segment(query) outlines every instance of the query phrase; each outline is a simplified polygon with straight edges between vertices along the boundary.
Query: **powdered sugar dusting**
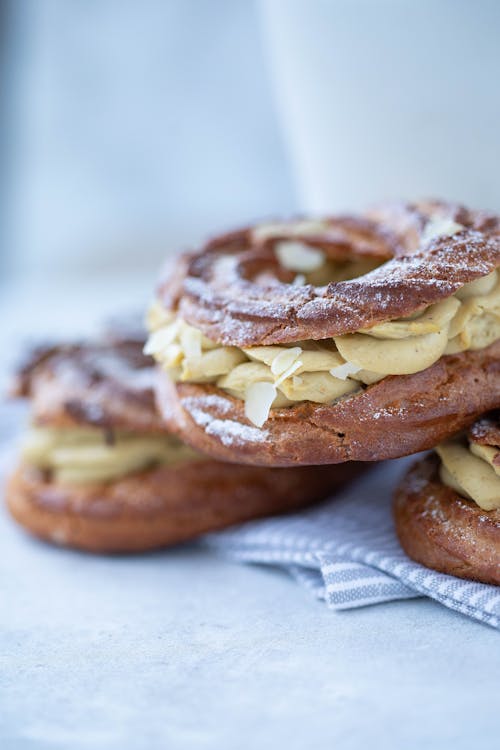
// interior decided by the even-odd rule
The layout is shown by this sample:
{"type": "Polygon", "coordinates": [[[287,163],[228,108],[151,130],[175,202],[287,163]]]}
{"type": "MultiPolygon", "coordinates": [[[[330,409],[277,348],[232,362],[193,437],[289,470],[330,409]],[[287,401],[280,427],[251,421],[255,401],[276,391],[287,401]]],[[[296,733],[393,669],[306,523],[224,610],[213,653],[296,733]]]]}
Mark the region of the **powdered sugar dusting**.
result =
{"type": "Polygon", "coordinates": [[[119,359],[117,356],[101,357],[99,362],[103,375],[113,379],[132,391],[143,391],[152,390],[154,384],[155,374],[155,367],[132,368],[126,361],[119,359]]]}
{"type": "MultiPolygon", "coordinates": [[[[215,418],[208,412],[201,408],[199,399],[189,397],[182,400],[182,404],[184,408],[198,425],[204,428],[206,433],[219,439],[225,446],[230,447],[236,445],[243,445],[246,443],[257,443],[266,442],[269,436],[268,431],[246,425],[231,419],[225,419],[215,418]]],[[[224,401],[221,397],[210,395],[203,399],[208,408],[208,399],[217,399],[224,401]]],[[[214,400],[211,405],[215,405],[214,400]]]]}
{"type": "MultiPolygon", "coordinates": [[[[476,443],[490,446],[500,448],[500,412],[497,412],[479,420],[471,426],[469,433],[469,440],[476,443]]],[[[494,463],[499,463],[496,459],[494,463]]]]}
{"type": "MultiPolygon", "coordinates": [[[[227,414],[231,411],[232,407],[231,401],[223,396],[215,394],[208,394],[203,396],[203,404],[212,409],[214,409],[223,414],[227,414]]],[[[186,398],[183,402],[184,406],[187,402],[192,403],[197,399],[190,398],[186,398]]]]}
{"type": "Polygon", "coordinates": [[[394,207],[385,211],[384,215],[330,218],[313,238],[287,231],[287,224],[281,224],[284,234],[280,239],[305,242],[335,259],[341,245],[344,258],[360,259],[364,254],[380,259],[381,265],[364,275],[316,287],[309,284],[299,286],[273,279],[273,283],[258,281],[275,273],[275,256],[269,249],[253,241],[251,232],[239,237],[239,244],[219,242],[216,252],[201,251],[183,279],[178,313],[186,320],[217,342],[241,347],[295,342],[308,339],[318,339],[355,332],[379,323],[412,314],[453,294],[466,284],[488,274],[500,264],[500,234],[498,220],[486,224],[479,213],[442,202],[438,203],[394,207]],[[460,230],[451,236],[435,236],[423,243],[425,228],[437,211],[445,222],[454,222],[453,229],[460,230]],[[411,217],[411,232],[401,229],[401,216],[411,217]],[[267,272],[256,274],[255,268],[267,272]]]}

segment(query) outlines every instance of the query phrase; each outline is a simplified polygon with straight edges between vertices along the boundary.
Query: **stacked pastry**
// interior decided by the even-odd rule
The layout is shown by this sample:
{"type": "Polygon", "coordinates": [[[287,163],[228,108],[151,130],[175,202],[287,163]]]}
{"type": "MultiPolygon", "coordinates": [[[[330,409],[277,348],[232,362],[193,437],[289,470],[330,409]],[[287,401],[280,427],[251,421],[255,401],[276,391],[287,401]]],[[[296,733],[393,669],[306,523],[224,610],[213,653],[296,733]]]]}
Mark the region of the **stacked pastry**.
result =
{"type": "Polygon", "coordinates": [[[483,413],[500,407],[500,220],[494,215],[442,202],[424,202],[416,205],[385,205],[362,215],[259,225],[216,238],[198,252],[182,256],[159,285],[157,299],[149,314],[150,336],[146,351],[156,359],[160,370],[157,386],[158,405],[167,424],[190,445],[219,459],[268,466],[291,466],[377,460],[407,455],[437,446],[444,468],[436,475],[435,459],[428,459],[411,474],[397,496],[398,531],[408,553],[423,563],[463,575],[500,582],[498,454],[498,436],[488,445],[470,437],[470,449],[461,444],[468,429],[483,413]],[[462,533],[457,507],[471,510],[470,540],[449,551],[462,563],[440,562],[442,542],[437,531],[438,510],[423,517],[418,508],[429,507],[428,497],[448,499],[440,530],[450,539],[462,533]],[[472,490],[467,481],[455,477],[456,451],[468,454],[461,473],[474,461],[479,473],[472,490]],[[477,549],[488,524],[492,529],[483,568],[472,554],[477,549]],[[477,483],[489,485],[477,495],[477,483]]]}
{"type": "Polygon", "coordinates": [[[301,467],[291,470],[255,467],[217,462],[186,446],[166,429],[154,405],[152,361],[141,352],[145,341],[125,330],[100,342],[39,348],[19,371],[14,388],[16,394],[31,399],[31,425],[23,441],[20,464],[9,480],[6,495],[9,510],[17,521],[36,536],[54,543],[95,552],[133,552],[173,544],[238,522],[275,513],[289,511],[325,497],[361,470],[354,464],[337,467],[301,467]]]}
{"type": "Polygon", "coordinates": [[[318,498],[361,469],[355,461],[370,462],[407,455],[437,446],[439,458],[425,458],[397,491],[397,528],[407,553],[426,564],[461,575],[500,582],[498,456],[498,424],[478,418],[500,406],[500,220],[492,214],[442,202],[423,202],[415,205],[385,205],[361,215],[261,224],[215,238],[197,252],[180,255],[168,267],[148,315],[149,338],[142,357],[137,340],[115,339],[106,343],[41,352],[21,375],[17,392],[32,399],[34,425],[24,450],[22,465],[11,481],[8,501],[15,516],[38,535],[85,548],[106,550],[137,549],[166,544],[249,518],[290,509],[318,498]],[[445,553],[441,539],[462,539],[445,553]],[[468,524],[469,543],[464,542],[463,524],[468,524]],[[153,380],[150,356],[158,363],[153,380]]]}
{"type": "Polygon", "coordinates": [[[391,458],[429,448],[466,426],[481,413],[497,406],[500,398],[499,360],[500,350],[500,279],[496,270],[500,262],[499,221],[494,217],[443,204],[425,204],[413,207],[388,207],[363,216],[260,226],[217,238],[196,254],[183,256],[161,286],[148,323],[152,332],[146,349],[161,366],[158,399],[165,420],[193,446],[224,460],[282,466],[391,458]]]}

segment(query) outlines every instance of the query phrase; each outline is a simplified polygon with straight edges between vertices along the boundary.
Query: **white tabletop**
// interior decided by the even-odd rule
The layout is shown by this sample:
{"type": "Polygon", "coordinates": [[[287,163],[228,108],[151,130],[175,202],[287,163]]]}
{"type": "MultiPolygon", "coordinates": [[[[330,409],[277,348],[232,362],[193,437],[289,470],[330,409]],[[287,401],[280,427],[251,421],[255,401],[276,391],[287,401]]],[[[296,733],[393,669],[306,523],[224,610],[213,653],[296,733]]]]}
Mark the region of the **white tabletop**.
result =
{"type": "MultiPolygon", "coordinates": [[[[67,749],[198,748],[220,750],[239,748],[419,748],[493,748],[498,746],[498,713],[499,653],[497,632],[422,598],[339,613],[331,612],[281,572],[229,563],[194,545],[140,557],[96,557],[55,549],[28,538],[1,512],[0,599],[0,746],[6,748],[67,749]]],[[[0,305],[2,319],[12,322],[0,335],[3,352],[29,330],[53,334],[71,325],[78,327],[89,312],[79,304],[88,292],[83,282],[77,289],[58,290],[57,314],[40,303],[54,292],[50,289],[9,288],[0,305]]],[[[94,284],[92,314],[110,309],[108,293],[100,295],[94,284]]],[[[120,302],[133,299],[124,287],[112,297],[120,302]]]]}

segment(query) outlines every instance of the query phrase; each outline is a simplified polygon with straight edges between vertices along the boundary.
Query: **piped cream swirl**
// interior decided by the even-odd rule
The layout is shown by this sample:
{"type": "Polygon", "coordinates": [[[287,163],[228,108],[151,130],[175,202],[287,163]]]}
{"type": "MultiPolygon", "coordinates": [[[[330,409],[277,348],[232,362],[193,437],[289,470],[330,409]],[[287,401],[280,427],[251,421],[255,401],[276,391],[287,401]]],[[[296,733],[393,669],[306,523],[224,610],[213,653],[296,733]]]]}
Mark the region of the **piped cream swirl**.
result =
{"type": "Polygon", "coordinates": [[[500,465],[494,461],[500,454],[500,446],[488,446],[459,439],[454,439],[444,442],[435,449],[441,460],[440,477],[443,482],[464,497],[473,501],[484,510],[489,511],[500,508],[500,465]]]}
{"type": "Polygon", "coordinates": [[[133,434],[117,433],[111,442],[107,442],[102,431],[94,428],[57,428],[32,426],[23,441],[21,452],[23,463],[51,472],[52,481],[63,484],[80,485],[111,481],[155,465],[163,465],[195,460],[200,456],[175,438],[169,435],[133,434]]]}
{"type": "MultiPolygon", "coordinates": [[[[153,356],[175,382],[213,383],[235,397],[255,403],[255,383],[267,383],[259,391],[270,407],[286,407],[298,402],[331,403],[389,375],[412,374],[428,368],[444,355],[474,349],[484,348],[500,338],[500,277],[495,271],[464,286],[455,295],[405,318],[385,322],[357,332],[319,341],[300,341],[281,346],[274,345],[245,348],[221,345],[209,339],[198,330],[173,314],[166,313],[158,302],[153,304],[147,321],[151,333],[144,352],[153,356]]],[[[262,411],[247,407],[247,416],[255,424],[262,426],[262,411]]]]}

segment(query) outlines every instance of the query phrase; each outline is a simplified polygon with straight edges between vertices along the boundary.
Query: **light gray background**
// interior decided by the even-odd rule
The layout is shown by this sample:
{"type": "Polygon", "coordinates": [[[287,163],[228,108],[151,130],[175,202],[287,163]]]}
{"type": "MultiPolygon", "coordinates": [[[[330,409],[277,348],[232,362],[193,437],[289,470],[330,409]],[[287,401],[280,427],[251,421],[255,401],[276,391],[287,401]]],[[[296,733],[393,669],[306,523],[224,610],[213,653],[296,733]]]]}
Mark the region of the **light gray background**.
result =
{"type": "Polygon", "coordinates": [[[3,542],[0,594],[3,605],[0,738],[4,748],[112,748],[117,750],[161,748],[333,748],[457,748],[498,748],[497,675],[492,668],[498,652],[498,633],[424,600],[383,605],[350,612],[332,613],[280,573],[233,565],[190,547],[137,559],[90,558],[49,549],[23,539],[2,518],[0,525],[3,542]]]}
{"type": "MultiPolygon", "coordinates": [[[[94,558],[52,549],[27,539],[2,513],[0,525],[0,747],[12,750],[176,748],[333,748],[423,748],[484,749],[498,746],[499,633],[422,599],[350,612],[332,613],[286,577],[273,572],[230,564],[192,547],[140,558],[94,558]]],[[[299,108],[301,96],[282,97],[287,70],[276,59],[273,80],[269,77],[257,6],[252,0],[101,0],[13,0],[3,5],[2,85],[0,304],[0,382],[26,337],[72,335],[91,330],[101,316],[144,306],[152,292],[156,271],[163,256],[207,233],[262,216],[287,214],[324,197],[324,173],[312,185],[312,152],[302,149],[305,118],[290,123],[290,107],[299,108]]],[[[359,43],[362,24],[349,19],[361,2],[318,2],[317,8],[343,11],[342,28],[359,43]]],[[[266,39],[272,38],[284,4],[271,2],[275,12],[266,15],[266,39]]],[[[295,34],[301,3],[295,2],[289,32],[295,34]]],[[[468,66],[467,45],[456,65],[468,66]]],[[[351,71],[347,65],[340,80],[344,85],[351,71]]],[[[324,95],[336,98],[327,80],[324,95]]]]}

